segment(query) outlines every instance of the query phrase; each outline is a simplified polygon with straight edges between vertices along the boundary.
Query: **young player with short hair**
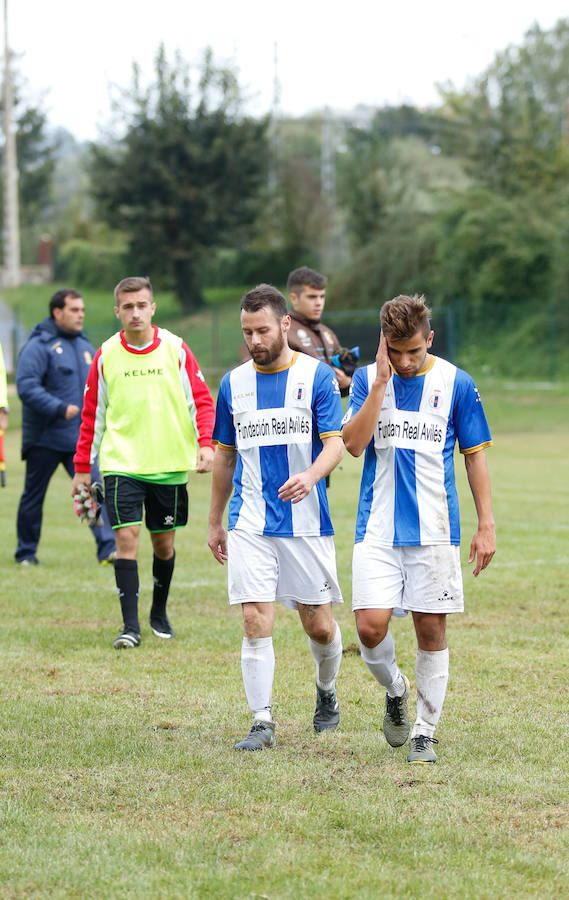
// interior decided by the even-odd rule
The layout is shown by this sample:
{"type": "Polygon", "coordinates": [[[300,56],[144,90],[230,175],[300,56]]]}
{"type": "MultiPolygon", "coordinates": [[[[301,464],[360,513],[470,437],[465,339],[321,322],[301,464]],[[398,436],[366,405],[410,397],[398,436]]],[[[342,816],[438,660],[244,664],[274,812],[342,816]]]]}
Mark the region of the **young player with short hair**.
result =
{"type": "Polygon", "coordinates": [[[149,278],[128,277],[115,287],[115,313],[123,326],[122,330],[105,341],[94,357],[87,381],[81,428],[75,456],[74,495],[82,484],[90,488],[90,461],[99,453],[105,485],[106,505],[117,542],[115,574],[123,618],[123,629],[112,645],[117,649],[137,647],[141,642],[138,608],[139,576],[136,562],[144,506],[146,523],[154,550],[153,569],[154,586],[150,622],[152,631],[158,638],[171,639],[174,633],[166,613],[166,605],[175,562],[174,543],[175,529],[187,524],[188,510],[187,484],[189,470],[210,472],[213,461],[212,432],[215,412],[213,401],[193,353],[182,338],[152,324],[156,306],[149,278]]]}
{"type": "Polygon", "coordinates": [[[287,339],[290,321],[284,296],[271,285],[261,285],[246,294],[241,301],[241,326],[251,359],[225,375],[220,385],[213,438],[217,444],[213,469],[208,544],[214,556],[222,565],[227,559],[229,603],[242,605],[244,625],[241,660],[244,689],[254,718],[249,734],[234,746],[236,750],[261,750],[274,744],[275,725],[270,708],[275,664],[272,635],[275,599],[298,611],[316,666],[317,703],[313,721],[316,732],[334,729],[340,720],[335,683],[342,656],[341,632],[332,615],[332,606],[343,601],[337,579],[333,534],[324,479],[343,457],[343,445],[340,433],[342,411],[338,381],[329,367],[307,355],[291,351],[287,339]],[[231,492],[227,534],[221,520],[231,492]]]}
{"type": "Polygon", "coordinates": [[[492,442],[478,390],[469,375],[447,361],[429,353],[434,338],[424,297],[401,295],[383,305],[380,315],[382,332],[375,362],[355,372],[343,429],[344,443],[353,456],[365,455],[357,517],[353,564],[353,604],[362,656],[372,675],[386,690],[386,711],[383,724],[386,740],[395,747],[406,743],[410,729],[407,707],[409,683],[397,666],[393,639],[388,629],[391,616],[412,613],[418,644],[416,660],[417,716],[412,730],[408,761],[415,764],[436,762],[434,733],[442,711],[449,671],[449,654],[446,639],[446,615],[464,610],[459,548],[460,528],[453,456],[456,441],[463,456],[478,517],[478,528],[471,542],[469,562],[475,561],[475,577],[491,562],[496,546],[489,477],[484,451],[492,442]]]}
{"type": "Polygon", "coordinates": [[[346,371],[333,363],[333,357],[341,353],[344,349],[334,331],[320,320],[325,308],[327,277],[305,265],[290,272],[287,281],[287,289],[292,307],[291,314],[291,324],[288,336],[288,342],[291,349],[303,352],[326,363],[334,369],[343,396],[347,396],[355,364],[346,371]]]}

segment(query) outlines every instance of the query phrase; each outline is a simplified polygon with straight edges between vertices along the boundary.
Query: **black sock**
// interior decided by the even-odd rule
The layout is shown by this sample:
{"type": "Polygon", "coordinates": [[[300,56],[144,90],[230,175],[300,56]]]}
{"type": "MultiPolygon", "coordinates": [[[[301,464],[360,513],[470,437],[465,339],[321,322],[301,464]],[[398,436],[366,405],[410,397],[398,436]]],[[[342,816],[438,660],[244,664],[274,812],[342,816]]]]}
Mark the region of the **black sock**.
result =
{"type": "Polygon", "coordinates": [[[153,564],[153,578],[154,582],[152,607],[150,614],[151,618],[160,618],[164,616],[166,612],[166,605],[175,563],[175,552],[170,559],[165,560],[161,559],[154,555],[153,564]]]}
{"type": "Polygon", "coordinates": [[[132,631],[140,635],[140,628],[138,618],[139,579],[138,574],[137,561],[123,558],[117,558],[114,565],[116,583],[120,601],[125,631],[132,631]]]}

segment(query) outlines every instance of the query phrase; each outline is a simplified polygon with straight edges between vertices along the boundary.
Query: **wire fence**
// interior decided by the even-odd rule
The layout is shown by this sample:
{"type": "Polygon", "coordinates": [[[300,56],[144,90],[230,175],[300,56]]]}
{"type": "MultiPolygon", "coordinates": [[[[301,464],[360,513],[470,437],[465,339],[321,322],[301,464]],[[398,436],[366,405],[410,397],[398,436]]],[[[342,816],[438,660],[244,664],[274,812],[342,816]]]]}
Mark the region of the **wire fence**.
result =
{"type": "MultiPolygon", "coordinates": [[[[229,306],[212,306],[199,315],[199,325],[192,322],[189,326],[180,328],[180,332],[197,357],[204,373],[217,381],[225,371],[239,364],[243,357],[243,345],[238,311],[233,303],[229,306]]],[[[342,346],[349,347],[360,346],[360,365],[365,365],[375,358],[379,337],[379,314],[377,309],[358,309],[354,310],[332,310],[326,313],[325,321],[336,333],[342,346]]],[[[10,316],[2,316],[0,323],[0,339],[3,348],[7,372],[14,373],[18,352],[29,335],[29,330],[10,316]]],[[[455,325],[453,311],[449,308],[440,308],[433,313],[432,323],[436,333],[436,352],[453,362],[456,356],[455,325]]],[[[90,328],[87,322],[85,333],[95,348],[112,334],[112,328],[90,328]]]]}

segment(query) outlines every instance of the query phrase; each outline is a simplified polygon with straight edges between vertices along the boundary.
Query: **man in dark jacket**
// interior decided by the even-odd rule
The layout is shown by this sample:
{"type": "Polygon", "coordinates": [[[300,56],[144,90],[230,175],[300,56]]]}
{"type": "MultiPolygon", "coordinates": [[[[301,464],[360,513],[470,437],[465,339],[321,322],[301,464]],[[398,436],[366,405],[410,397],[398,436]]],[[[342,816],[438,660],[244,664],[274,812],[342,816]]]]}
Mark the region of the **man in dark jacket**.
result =
{"type": "Polygon", "coordinates": [[[332,357],[341,353],[343,349],[335,333],[320,321],[324,309],[327,278],[314,270],[304,266],[292,271],[288,276],[287,287],[292,308],[290,329],[288,335],[288,343],[291,348],[305,353],[330,365],[336,373],[342,396],[348,395],[351,380],[351,372],[347,373],[344,369],[334,364],[332,357]]]}
{"type": "MultiPolygon", "coordinates": [[[[36,553],[41,531],[43,504],[50,480],[59,464],[63,464],[71,478],[74,473],[73,456],[78,438],[84,389],[94,350],[82,332],[85,311],[82,297],[74,290],[65,289],[55,292],[50,301],[50,315],[35,327],[19,354],[16,375],[17,390],[22,403],[22,457],[26,462],[25,486],[19,505],[17,520],[18,545],[15,555],[16,562],[23,565],[38,565],[36,553]]],[[[115,553],[114,535],[103,510],[103,527],[92,526],[92,532],[97,544],[97,556],[100,563],[113,562],[115,553]]],[[[99,471],[93,465],[93,480],[100,480],[99,471]]]]}

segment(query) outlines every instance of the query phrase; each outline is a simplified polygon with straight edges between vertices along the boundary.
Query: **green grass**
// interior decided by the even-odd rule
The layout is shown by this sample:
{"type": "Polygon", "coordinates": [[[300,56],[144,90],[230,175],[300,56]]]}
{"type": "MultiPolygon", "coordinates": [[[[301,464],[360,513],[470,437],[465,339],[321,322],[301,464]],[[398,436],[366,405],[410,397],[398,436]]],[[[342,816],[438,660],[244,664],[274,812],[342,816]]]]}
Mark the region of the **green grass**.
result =
{"type": "MultiPolygon", "coordinates": [[[[463,554],[467,612],[449,620],[451,678],[440,728],[437,766],[409,768],[405,749],[389,749],[380,732],[383,699],[356,652],[356,636],[350,607],[350,561],[360,464],[347,456],[332,477],[331,497],[341,583],[347,603],[337,612],[346,649],[338,685],[343,721],[335,734],[313,734],[314,672],[306,638],[294,613],[278,608],[275,628],[277,749],[243,756],[231,750],[250,725],[239,667],[240,613],[227,607],[224,569],[216,564],[205,546],[210,477],[193,476],[190,490],[191,524],[177,535],[177,565],[171,594],[171,613],[178,637],[171,643],[159,643],[144,624],[141,648],[118,653],[109,646],[120,624],[112,571],[97,566],[92,538],[72,514],[67,475],[58,472],[47,497],[39,569],[19,569],[13,564],[15,518],[23,474],[17,428],[6,433],[8,487],[0,491],[0,563],[2,572],[0,650],[2,697],[0,739],[0,897],[349,898],[426,898],[566,897],[569,874],[569,767],[567,761],[569,657],[568,565],[569,485],[567,391],[525,387],[522,393],[488,382],[482,390],[496,440],[489,454],[498,529],[498,552],[490,568],[475,581],[466,560],[475,518],[460,457],[457,461],[463,516],[463,554]]],[[[409,620],[393,623],[399,661],[414,682],[415,642],[409,620]]],[[[151,588],[149,540],[144,537],[140,559],[142,612],[149,609],[151,588]]]]}

